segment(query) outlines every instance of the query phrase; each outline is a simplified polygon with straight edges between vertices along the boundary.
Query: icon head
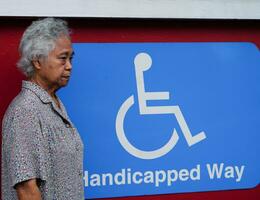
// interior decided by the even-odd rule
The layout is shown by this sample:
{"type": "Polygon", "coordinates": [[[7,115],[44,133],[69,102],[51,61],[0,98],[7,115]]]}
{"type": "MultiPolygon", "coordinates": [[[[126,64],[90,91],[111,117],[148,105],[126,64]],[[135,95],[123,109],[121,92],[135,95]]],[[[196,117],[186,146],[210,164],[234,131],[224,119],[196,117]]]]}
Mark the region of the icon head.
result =
{"type": "Polygon", "coordinates": [[[135,67],[141,69],[143,70],[141,71],[145,71],[147,70],[151,67],[152,63],[152,60],[149,54],[145,53],[142,52],[142,53],[137,54],[134,60],[135,67]]]}

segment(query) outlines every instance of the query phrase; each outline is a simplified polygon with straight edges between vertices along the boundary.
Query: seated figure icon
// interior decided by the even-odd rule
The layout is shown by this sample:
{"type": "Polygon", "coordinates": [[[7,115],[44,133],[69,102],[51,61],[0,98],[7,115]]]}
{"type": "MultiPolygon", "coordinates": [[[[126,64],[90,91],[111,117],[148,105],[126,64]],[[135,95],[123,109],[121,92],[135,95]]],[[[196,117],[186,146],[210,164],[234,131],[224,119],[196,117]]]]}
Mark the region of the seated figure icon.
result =
{"type": "MultiPolygon", "coordinates": [[[[203,131],[195,135],[192,135],[190,130],[180,109],[178,105],[170,106],[147,106],[147,100],[169,100],[169,92],[146,92],[143,73],[151,68],[152,64],[152,60],[149,54],[145,53],[140,53],[136,55],[134,60],[136,80],[138,98],[139,110],[140,115],[148,115],[167,114],[171,114],[175,116],[185,139],[190,147],[191,146],[205,139],[206,135],[203,131]]],[[[160,148],[155,150],[149,151],[144,151],[137,148],[130,143],[125,134],[124,129],[124,120],[127,113],[130,108],[134,103],[134,96],[132,95],[122,104],[117,114],[116,121],[116,131],[117,137],[119,141],[125,150],[132,155],[138,158],[143,159],[155,159],[160,157],[166,154],[173,149],[179,140],[179,136],[176,130],[177,129],[173,129],[172,135],[167,143],[160,148]]]]}

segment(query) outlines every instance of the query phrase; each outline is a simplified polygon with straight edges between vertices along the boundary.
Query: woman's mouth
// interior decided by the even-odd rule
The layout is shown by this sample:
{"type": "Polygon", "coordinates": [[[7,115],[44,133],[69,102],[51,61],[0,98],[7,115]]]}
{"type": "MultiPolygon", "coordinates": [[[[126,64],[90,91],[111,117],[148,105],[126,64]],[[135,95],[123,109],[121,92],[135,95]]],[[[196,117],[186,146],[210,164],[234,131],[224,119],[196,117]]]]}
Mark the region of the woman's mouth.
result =
{"type": "Polygon", "coordinates": [[[70,78],[70,76],[62,76],[63,79],[69,80],[70,78]]]}

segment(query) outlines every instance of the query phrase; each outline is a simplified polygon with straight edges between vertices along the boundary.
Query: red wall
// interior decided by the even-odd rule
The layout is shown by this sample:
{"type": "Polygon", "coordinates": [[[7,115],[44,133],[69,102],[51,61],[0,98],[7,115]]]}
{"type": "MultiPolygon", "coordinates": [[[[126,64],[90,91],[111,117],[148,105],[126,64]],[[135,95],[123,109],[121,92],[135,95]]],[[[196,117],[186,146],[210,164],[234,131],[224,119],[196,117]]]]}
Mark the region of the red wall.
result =
{"type": "MultiPolygon", "coordinates": [[[[112,19],[68,19],[70,26],[73,30],[73,34],[72,38],[73,42],[222,42],[226,41],[231,42],[253,42],[260,48],[260,21],[240,21],[236,20],[232,21],[218,20],[220,21],[176,20],[134,20],[112,19]]],[[[3,115],[8,105],[12,99],[20,90],[21,81],[24,77],[17,70],[15,66],[18,58],[18,54],[17,50],[20,38],[24,30],[31,22],[32,18],[2,18],[0,20],[0,59],[1,63],[0,80],[0,121],[2,121],[3,115]]],[[[244,190],[223,191],[198,193],[167,195],[162,195],[150,196],[117,198],[121,200],[163,200],[174,199],[179,200],[183,199],[188,200],[217,200],[221,199],[252,200],[260,199],[260,184],[257,188],[244,190]]]]}

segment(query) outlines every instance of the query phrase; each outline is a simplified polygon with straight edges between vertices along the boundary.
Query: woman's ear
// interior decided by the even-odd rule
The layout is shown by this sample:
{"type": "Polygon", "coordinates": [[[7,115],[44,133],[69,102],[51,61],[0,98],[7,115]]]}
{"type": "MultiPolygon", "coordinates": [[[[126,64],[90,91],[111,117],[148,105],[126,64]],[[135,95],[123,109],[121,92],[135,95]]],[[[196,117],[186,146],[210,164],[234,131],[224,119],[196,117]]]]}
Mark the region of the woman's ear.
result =
{"type": "Polygon", "coordinates": [[[41,64],[39,59],[34,59],[36,60],[32,60],[32,65],[37,69],[41,69],[41,64]]]}

